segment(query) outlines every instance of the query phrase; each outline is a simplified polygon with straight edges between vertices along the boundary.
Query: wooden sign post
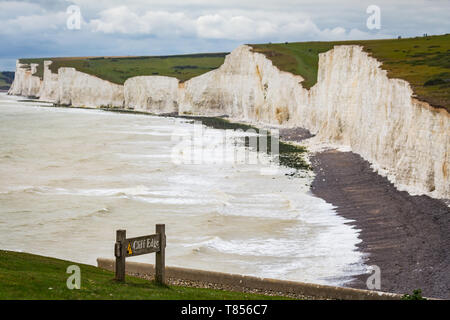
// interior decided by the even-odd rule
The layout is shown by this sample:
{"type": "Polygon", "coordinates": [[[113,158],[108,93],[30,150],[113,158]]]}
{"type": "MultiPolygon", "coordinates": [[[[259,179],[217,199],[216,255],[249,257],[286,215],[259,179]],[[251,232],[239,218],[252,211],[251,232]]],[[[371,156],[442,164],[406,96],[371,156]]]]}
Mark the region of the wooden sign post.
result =
{"type": "Polygon", "coordinates": [[[118,281],[125,282],[125,258],[128,257],[156,252],[155,265],[155,281],[162,284],[165,284],[165,249],[166,245],[165,224],[156,224],[156,234],[126,239],[126,230],[116,230],[115,257],[116,257],[115,266],[115,279],[118,281]]]}

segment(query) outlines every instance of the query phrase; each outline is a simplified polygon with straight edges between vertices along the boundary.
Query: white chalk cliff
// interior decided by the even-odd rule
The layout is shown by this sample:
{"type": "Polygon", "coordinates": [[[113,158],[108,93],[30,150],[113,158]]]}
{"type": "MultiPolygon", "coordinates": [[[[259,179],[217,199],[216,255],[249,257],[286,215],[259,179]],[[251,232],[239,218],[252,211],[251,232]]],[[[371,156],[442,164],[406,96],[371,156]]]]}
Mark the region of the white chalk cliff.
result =
{"type": "Polygon", "coordinates": [[[33,75],[33,67],[29,70],[17,63],[16,77],[9,93],[17,95],[37,96],[46,101],[76,106],[114,106],[160,114],[172,112],[183,114],[212,115],[229,115],[231,119],[259,124],[273,124],[285,127],[301,126],[317,135],[308,143],[326,143],[349,147],[371,163],[379,173],[386,176],[400,189],[415,194],[425,194],[438,198],[450,199],[450,115],[446,110],[434,108],[414,98],[410,85],[404,80],[388,78],[379,61],[371,57],[358,45],[339,46],[319,55],[318,81],[309,91],[301,86],[302,77],[278,70],[263,54],[252,52],[250,47],[244,45],[239,47],[226,57],[224,64],[219,68],[181,83],[175,78],[159,76],[141,76],[128,79],[122,86],[79,72],[72,68],[60,68],[57,75],[51,73],[46,62],[43,80],[33,75]]]}
{"type": "Polygon", "coordinates": [[[38,64],[30,64],[29,66],[26,64],[22,64],[17,60],[16,65],[15,78],[7,94],[16,95],[20,95],[30,97],[38,97],[41,88],[42,80],[38,77],[33,75],[37,70],[38,64]]]}
{"type": "Polygon", "coordinates": [[[178,109],[178,92],[179,82],[177,78],[162,76],[138,76],[126,80],[124,84],[124,95],[125,99],[124,103],[127,108],[139,111],[147,111],[159,114],[176,112],[178,109]]]}

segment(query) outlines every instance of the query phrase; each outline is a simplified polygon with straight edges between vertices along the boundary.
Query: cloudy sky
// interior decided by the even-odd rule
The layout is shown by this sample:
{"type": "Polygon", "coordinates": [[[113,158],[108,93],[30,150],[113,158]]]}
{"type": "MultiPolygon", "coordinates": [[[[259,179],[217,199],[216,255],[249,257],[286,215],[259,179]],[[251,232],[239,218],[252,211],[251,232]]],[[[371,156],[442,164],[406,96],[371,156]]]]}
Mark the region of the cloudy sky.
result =
{"type": "Polygon", "coordinates": [[[345,1],[329,0],[142,0],[70,0],[0,1],[0,70],[14,70],[16,58],[27,57],[141,55],[158,55],[186,53],[230,51],[241,43],[251,43],[320,40],[364,39],[422,35],[450,33],[450,0],[349,0],[345,1]],[[374,12],[367,13],[367,9],[371,4],[380,8],[380,28],[367,28],[367,20],[374,12]],[[76,15],[78,7],[81,15],[76,15]]]}

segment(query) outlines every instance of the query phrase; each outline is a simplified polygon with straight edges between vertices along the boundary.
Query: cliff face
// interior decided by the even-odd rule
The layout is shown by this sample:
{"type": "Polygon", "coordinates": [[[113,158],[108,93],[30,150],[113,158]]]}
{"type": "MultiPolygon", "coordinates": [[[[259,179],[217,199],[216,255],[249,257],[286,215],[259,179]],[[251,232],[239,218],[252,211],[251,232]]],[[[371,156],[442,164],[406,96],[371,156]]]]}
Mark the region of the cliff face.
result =
{"type": "Polygon", "coordinates": [[[178,95],[179,81],[175,78],[163,76],[141,76],[131,78],[125,81],[124,86],[125,107],[139,111],[145,111],[159,114],[177,112],[178,110],[178,95]]]}
{"type": "Polygon", "coordinates": [[[49,68],[53,61],[44,61],[44,71],[43,80],[40,89],[39,96],[41,100],[52,102],[58,102],[59,93],[58,80],[58,74],[53,74],[49,68]]]}
{"type": "Polygon", "coordinates": [[[82,106],[89,107],[123,107],[124,103],[123,86],[115,84],[81,72],[77,71],[73,68],[60,68],[58,71],[58,98],[57,102],[64,105],[82,106]]]}
{"type": "Polygon", "coordinates": [[[450,198],[450,116],[445,110],[433,108],[413,98],[413,93],[408,83],[398,79],[389,79],[377,60],[371,57],[358,46],[339,46],[319,56],[318,83],[308,91],[301,86],[302,77],[280,71],[264,55],[252,52],[249,46],[240,46],[227,56],[223,65],[219,68],[183,83],[174,78],[158,76],[148,76],[129,78],[122,87],[80,72],[72,68],[60,68],[57,76],[50,73],[46,64],[42,86],[18,66],[18,72],[24,72],[17,77],[17,91],[13,85],[9,93],[24,95],[24,92],[35,91],[41,94],[41,99],[77,106],[118,106],[155,113],[178,112],[182,114],[215,115],[229,115],[231,119],[261,124],[270,124],[284,126],[302,126],[316,135],[309,144],[329,143],[340,146],[347,146],[370,162],[379,173],[386,176],[399,188],[414,194],[426,194],[440,198],[450,198]]]}
{"type": "Polygon", "coordinates": [[[26,66],[17,62],[16,67],[16,76],[8,94],[39,97],[42,100],[64,105],[71,105],[77,107],[100,107],[105,106],[124,107],[123,86],[111,83],[93,76],[77,71],[73,68],[60,68],[57,74],[52,73],[49,67],[52,61],[45,61],[44,66],[43,81],[36,76],[31,75],[36,71],[37,64],[31,64],[31,70],[27,70],[26,66]]]}
{"type": "Polygon", "coordinates": [[[29,97],[35,97],[39,96],[40,87],[42,82],[39,77],[33,75],[36,71],[38,64],[31,64],[29,68],[25,65],[21,64],[17,60],[16,67],[15,78],[7,94],[15,95],[19,95],[29,97]]]}
{"type": "Polygon", "coordinates": [[[252,53],[248,46],[240,46],[227,56],[223,65],[218,69],[187,81],[185,85],[184,95],[180,103],[180,113],[187,113],[217,115],[226,114],[235,119],[259,123],[287,125],[294,125],[299,122],[295,117],[299,107],[298,101],[307,101],[308,91],[302,88],[300,84],[304,78],[280,71],[272,65],[271,61],[266,59],[264,55],[252,53]]]}
{"type": "Polygon", "coordinates": [[[433,108],[413,98],[413,92],[408,82],[398,79],[389,79],[385,71],[380,68],[381,63],[371,57],[358,46],[341,46],[320,55],[318,82],[311,90],[311,106],[323,109],[319,122],[323,127],[318,127],[319,139],[323,141],[331,141],[347,146],[373,164],[379,173],[385,175],[400,188],[416,194],[426,193],[439,197],[450,198],[450,116],[445,110],[433,108]]]}
{"type": "Polygon", "coordinates": [[[377,60],[371,57],[358,46],[339,46],[319,56],[318,82],[309,91],[301,87],[302,77],[279,71],[263,54],[253,53],[247,46],[241,46],[230,54],[219,69],[186,82],[184,98],[180,104],[180,112],[215,115],[228,114],[233,119],[287,126],[302,126],[317,135],[310,143],[331,143],[342,146],[347,146],[370,162],[379,173],[388,177],[398,188],[414,194],[427,194],[440,198],[450,198],[450,116],[445,110],[433,108],[413,98],[413,93],[408,83],[398,79],[389,79],[377,60]]]}

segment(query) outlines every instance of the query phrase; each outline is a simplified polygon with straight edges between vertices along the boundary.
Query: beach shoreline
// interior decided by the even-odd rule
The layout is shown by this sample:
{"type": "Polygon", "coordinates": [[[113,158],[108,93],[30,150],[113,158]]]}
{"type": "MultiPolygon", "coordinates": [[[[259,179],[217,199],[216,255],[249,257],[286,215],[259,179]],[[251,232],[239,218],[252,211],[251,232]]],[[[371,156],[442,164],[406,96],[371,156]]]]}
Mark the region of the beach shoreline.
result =
{"type": "MultiPolygon", "coordinates": [[[[309,154],[315,177],[310,189],[312,193],[337,207],[336,211],[341,216],[352,221],[350,224],[360,231],[361,242],[357,248],[366,255],[366,266],[379,266],[381,273],[381,291],[405,294],[410,294],[416,289],[421,289],[424,296],[446,299],[450,299],[450,254],[448,250],[450,246],[450,209],[448,199],[435,199],[428,196],[413,196],[405,191],[399,191],[387,178],[380,175],[372,169],[370,163],[354,152],[343,152],[332,149],[309,154]]],[[[311,136],[308,131],[302,128],[280,129],[280,137],[293,142],[300,143],[311,136]]],[[[345,286],[360,289],[367,289],[366,281],[371,274],[361,274],[345,286]]]]}
{"type": "MultiPolygon", "coordinates": [[[[416,289],[421,289],[424,296],[450,299],[450,255],[448,249],[450,247],[449,222],[450,209],[443,200],[435,199],[425,196],[411,196],[407,192],[397,190],[389,180],[374,172],[369,163],[357,154],[350,152],[340,152],[332,149],[314,154],[311,159],[315,177],[311,189],[313,194],[336,206],[337,213],[345,218],[352,220],[351,225],[360,230],[360,237],[362,241],[358,246],[359,250],[368,254],[366,264],[379,266],[381,273],[381,291],[400,293],[411,293],[416,289]]],[[[367,290],[366,282],[369,275],[363,273],[346,286],[367,290]]]]}

